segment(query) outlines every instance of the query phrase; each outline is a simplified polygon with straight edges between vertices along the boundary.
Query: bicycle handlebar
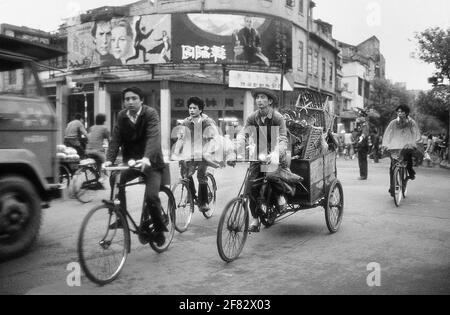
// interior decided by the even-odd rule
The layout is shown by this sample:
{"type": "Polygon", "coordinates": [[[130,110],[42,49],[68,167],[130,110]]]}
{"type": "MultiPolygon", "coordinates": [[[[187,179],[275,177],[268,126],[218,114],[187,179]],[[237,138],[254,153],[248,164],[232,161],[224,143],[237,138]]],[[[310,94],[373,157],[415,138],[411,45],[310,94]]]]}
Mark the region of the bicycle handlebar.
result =
{"type": "Polygon", "coordinates": [[[105,167],[101,168],[106,171],[112,172],[113,171],[121,171],[130,169],[141,170],[143,163],[140,161],[130,160],[128,163],[128,165],[110,166],[105,167]]]}

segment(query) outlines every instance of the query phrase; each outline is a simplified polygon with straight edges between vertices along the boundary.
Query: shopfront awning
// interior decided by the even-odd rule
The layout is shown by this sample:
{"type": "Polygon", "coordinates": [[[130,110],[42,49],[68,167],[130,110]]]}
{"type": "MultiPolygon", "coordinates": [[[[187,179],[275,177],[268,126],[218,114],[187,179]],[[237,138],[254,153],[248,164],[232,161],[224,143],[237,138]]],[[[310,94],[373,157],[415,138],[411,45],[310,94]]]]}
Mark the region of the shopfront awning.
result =
{"type": "Polygon", "coordinates": [[[27,61],[41,61],[56,58],[65,55],[67,52],[44,45],[4,35],[0,35],[0,61],[0,71],[7,71],[16,69],[22,67],[22,62],[27,61]]]}

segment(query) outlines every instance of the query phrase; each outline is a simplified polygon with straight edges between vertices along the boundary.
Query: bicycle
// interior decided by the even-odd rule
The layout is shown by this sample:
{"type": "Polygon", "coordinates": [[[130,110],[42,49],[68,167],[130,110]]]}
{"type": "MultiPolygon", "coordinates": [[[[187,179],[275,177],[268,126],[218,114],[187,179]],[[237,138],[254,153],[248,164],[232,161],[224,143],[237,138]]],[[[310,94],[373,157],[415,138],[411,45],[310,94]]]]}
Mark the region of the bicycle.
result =
{"type": "MultiPolygon", "coordinates": [[[[100,285],[105,285],[115,280],[119,275],[123,268],[131,249],[130,231],[138,236],[140,243],[144,245],[148,244],[157,253],[166,252],[174,237],[175,201],[170,189],[162,184],[159,196],[161,200],[163,216],[168,232],[164,232],[165,240],[164,244],[158,245],[154,238],[154,225],[146,207],[145,196],[139,227],[135,222],[128,211],[124,209],[117,198],[116,193],[118,189],[146,183],[142,180],[120,185],[119,180],[120,174],[111,174],[112,187],[110,196],[110,200],[103,200],[103,204],[94,208],[87,214],[82,223],[78,239],[78,255],[81,267],[88,278],[93,282],[100,285]],[[115,222],[122,222],[123,228],[115,228],[111,226],[115,222]]],[[[131,162],[129,166],[105,167],[108,172],[117,172],[131,168],[139,169],[138,165],[131,162]]]]}
{"type": "Polygon", "coordinates": [[[408,173],[406,169],[406,164],[400,157],[400,153],[395,151],[390,153],[391,161],[391,169],[393,169],[392,175],[391,182],[392,183],[394,191],[391,191],[391,194],[394,200],[396,207],[400,207],[402,200],[406,198],[407,192],[407,186],[409,178],[408,173]]]}
{"type": "Polygon", "coordinates": [[[101,174],[101,170],[98,170],[97,164],[95,160],[88,155],[88,158],[80,161],[78,168],[72,176],[72,184],[70,189],[69,189],[71,196],[83,203],[87,203],[92,202],[94,198],[97,191],[105,189],[100,179],[102,178],[101,174]]]}
{"type": "Polygon", "coordinates": [[[314,161],[301,160],[296,162],[304,166],[308,165],[322,165],[323,171],[323,186],[306,188],[301,182],[311,182],[311,175],[307,169],[303,175],[310,178],[300,176],[295,185],[300,189],[293,197],[283,196],[287,198],[286,208],[280,207],[275,197],[280,194],[274,192],[266,175],[250,182],[251,188],[257,188],[260,192],[258,199],[252,196],[250,191],[242,192],[254,167],[259,167],[262,163],[255,163],[248,168],[238,195],[225,206],[219,221],[216,243],[219,254],[222,260],[228,263],[238,258],[243,249],[249,233],[250,200],[256,203],[256,213],[263,225],[267,228],[299,211],[319,207],[323,207],[325,211],[325,219],[328,230],[332,234],[338,231],[342,222],[344,207],[344,197],[342,185],[336,176],[336,154],[332,153],[327,157],[322,157],[314,161]],[[334,167],[326,168],[327,163],[333,163],[334,167]]]}
{"type": "MultiPolygon", "coordinates": [[[[176,201],[175,222],[175,228],[179,233],[183,233],[187,230],[192,218],[196,204],[198,207],[198,202],[197,198],[190,188],[189,183],[189,178],[184,177],[180,179],[171,189],[176,201]]],[[[214,214],[217,196],[217,184],[214,176],[210,171],[206,172],[208,192],[207,196],[209,207],[209,211],[200,211],[206,219],[210,219],[214,214]]],[[[195,171],[197,171],[196,167],[195,171]]]]}

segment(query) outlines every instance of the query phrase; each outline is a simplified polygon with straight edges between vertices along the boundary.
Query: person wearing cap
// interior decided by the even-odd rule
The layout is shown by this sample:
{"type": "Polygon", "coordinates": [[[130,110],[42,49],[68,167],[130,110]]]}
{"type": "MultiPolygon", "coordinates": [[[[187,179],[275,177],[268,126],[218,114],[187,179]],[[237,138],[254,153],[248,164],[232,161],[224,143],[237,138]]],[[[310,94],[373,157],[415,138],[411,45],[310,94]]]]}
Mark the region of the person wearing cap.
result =
{"type": "Polygon", "coordinates": [[[206,144],[217,135],[217,130],[215,122],[204,113],[205,102],[198,97],[192,97],[187,100],[187,105],[189,112],[189,116],[180,124],[184,128],[184,134],[187,139],[187,144],[190,148],[184,144],[183,153],[182,155],[184,160],[180,163],[181,167],[180,171],[183,178],[188,178],[190,188],[194,198],[196,194],[195,184],[193,178],[194,174],[197,168],[197,178],[199,183],[198,192],[198,203],[200,211],[205,212],[210,210],[208,202],[208,183],[206,175],[208,164],[204,157],[203,151],[206,144]]]}
{"type": "MultiPolygon", "coordinates": [[[[280,167],[287,168],[286,153],[288,140],[287,139],[287,131],[285,119],[275,108],[278,104],[278,96],[274,91],[264,88],[256,88],[251,91],[252,95],[255,100],[256,106],[259,108],[247,118],[244,128],[241,131],[237,138],[238,147],[242,147],[245,142],[246,135],[250,136],[254,140],[256,152],[258,157],[261,153],[274,154],[276,150],[272,150],[272,148],[278,147],[280,167]],[[277,134],[278,129],[278,136],[276,140],[271,137],[277,134]],[[261,144],[266,144],[266,147],[261,147],[261,144]]],[[[250,210],[253,217],[249,228],[249,232],[259,232],[260,226],[260,222],[256,210],[256,200],[259,193],[259,189],[254,189],[250,184],[252,181],[261,177],[261,166],[255,167],[249,166],[253,171],[249,176],[245,188],[246,192],[250,192],[256,198],[250,201],[250,210]]],[[[250,163],[259,163],[255,161],[250,163]]]]}

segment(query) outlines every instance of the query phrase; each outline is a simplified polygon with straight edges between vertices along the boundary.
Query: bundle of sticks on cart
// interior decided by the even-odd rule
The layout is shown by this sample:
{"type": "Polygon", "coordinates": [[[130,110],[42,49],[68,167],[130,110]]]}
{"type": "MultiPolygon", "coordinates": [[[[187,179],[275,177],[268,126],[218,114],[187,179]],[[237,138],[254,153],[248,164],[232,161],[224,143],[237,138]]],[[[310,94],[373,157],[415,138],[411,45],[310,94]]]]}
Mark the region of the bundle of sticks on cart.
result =
{"type": "Polygon", "coordinates": [[[286,109],[281,111],[285,118],[292,151],[292,155],[294,159],[309,160],[313,160],[322,155],[326,154],[329,150],[334,151],[337,147],[337,142],[332,133],[331,129],[326,127],[325,112],[317,109],[310,109],[307,111],[300,109],[286,109]]]}

